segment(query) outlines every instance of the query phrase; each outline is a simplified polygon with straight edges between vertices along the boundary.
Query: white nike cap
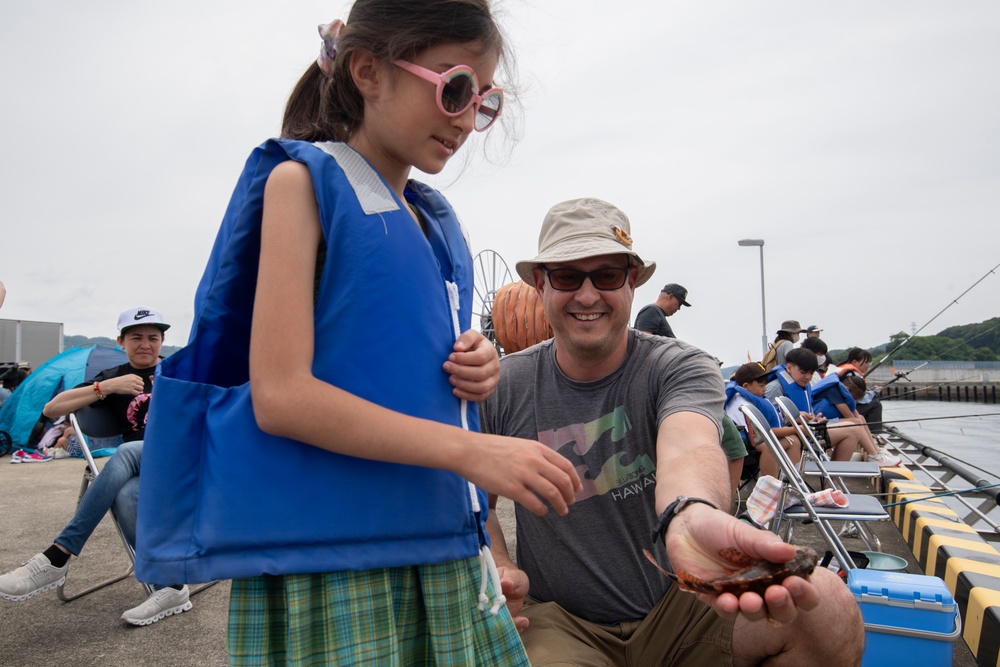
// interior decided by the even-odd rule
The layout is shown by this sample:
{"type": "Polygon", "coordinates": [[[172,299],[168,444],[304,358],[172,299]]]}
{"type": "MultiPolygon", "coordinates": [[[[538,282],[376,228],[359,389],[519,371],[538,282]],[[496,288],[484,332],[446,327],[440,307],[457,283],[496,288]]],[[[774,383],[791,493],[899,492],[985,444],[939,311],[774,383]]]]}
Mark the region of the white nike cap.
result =
{"type": "Polygon", "coordinates": [[[126,309],[119,315],[118,322],[118,327],[120,334],[124,334],[127,329],[141,325],[152,325],[164,332],[171,326],[165,322],[161,313],[157,310],[142,306],[126,309]]]}

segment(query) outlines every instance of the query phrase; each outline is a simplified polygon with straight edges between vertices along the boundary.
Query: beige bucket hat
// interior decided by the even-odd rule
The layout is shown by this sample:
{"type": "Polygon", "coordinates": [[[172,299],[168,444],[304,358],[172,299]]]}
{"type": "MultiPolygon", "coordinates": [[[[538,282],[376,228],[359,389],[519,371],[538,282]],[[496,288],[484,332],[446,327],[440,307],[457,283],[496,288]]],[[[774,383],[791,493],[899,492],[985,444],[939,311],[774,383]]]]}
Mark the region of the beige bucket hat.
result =
{"type": "Polygon", "coordinates": [[[632,248],[632,240],[629,220],[623,212],[607,202],[593,198],[581,198],[558,203],[549,210],[543,222],[538,241],[538,255],[532,259],[516,262],[516,272],[527,284],[533,284],[532,269],[547,263],[568,262],[608,254],[626,254],[631,256],[638,269],[636,286],[642,285],[650,279],[656,268],[655,262],[643,260],[632,248]]]}

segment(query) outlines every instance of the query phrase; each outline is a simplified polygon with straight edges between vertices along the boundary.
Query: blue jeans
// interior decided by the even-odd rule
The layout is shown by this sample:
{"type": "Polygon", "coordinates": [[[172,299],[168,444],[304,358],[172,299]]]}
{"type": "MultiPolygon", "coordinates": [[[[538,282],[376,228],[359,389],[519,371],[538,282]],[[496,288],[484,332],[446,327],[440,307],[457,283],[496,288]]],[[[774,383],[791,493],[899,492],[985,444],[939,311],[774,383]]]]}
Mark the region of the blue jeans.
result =
{"type": "Polygon", "coordinates": [[[79,555],[87,540],[110,508],[114,507],[115,513],[128,541],[134,547],[136,530],[139,478],[143,441],[124,442],[109,459],[95,479],[88,487],[77,508],[75,515],[54,541],[74,555],[79,555]]]}

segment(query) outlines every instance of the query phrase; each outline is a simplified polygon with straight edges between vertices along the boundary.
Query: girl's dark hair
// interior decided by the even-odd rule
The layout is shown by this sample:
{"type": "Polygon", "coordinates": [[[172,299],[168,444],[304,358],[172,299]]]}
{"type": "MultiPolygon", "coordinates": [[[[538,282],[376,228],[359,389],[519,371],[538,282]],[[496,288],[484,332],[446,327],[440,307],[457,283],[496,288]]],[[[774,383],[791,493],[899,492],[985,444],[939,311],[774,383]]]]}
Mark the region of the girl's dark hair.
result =
{"type": "Polygon", "coordinates": [[[805,373],[818,371],[818,358],[815,353],[807,349],[801,347],[790,350],[785,356],[786,364],[791,363],[795,365],[805,373]]]}
{"type": "Polygon", "coordinates": [[[861,376],[853,373],[842,378],[841,381],[847,388],[852,397],[857,400],[864,396],[867,390],[867,385],[865,381],[861,376]]]}
{"type": "Polygon", "coordinates": [[[801,347],[809,350],[819,355],[826,355],[828,351],[828,347],[826,343],[819,338],[807,338],[801,342],[801,347]]]}
{"type": "MultiPolygon", "coordinates": [[[[506,56],[503,36],[491,13],[489,0],[357,0],[338,38],[334,75],[327,78],[315,62],[310,65],[295,87],[287,103],[282,124],[281,137],[309,141],[346,140],[359,128],[363,119],[364,101],[351,76],[349,65],[353,52],[360,50],[369,52],[386,64],[398,59],[411,60],[428,48],[443,44],[479,42],[484,53],[495,52],[502,59],[506,56]]],[[[317,54],[322,44],[317,33],[315,39],[317,54]]]]}
{"type": "Polygon", "coordinates": [[[872,362],[872,355],[865,349],[858,347],[853,347],[848,350],[846,359],[846,363],[851,363],[856,365],[859,361],[861,363],[872,362]]]}
{"type": "Polygon", "coordinates": [[[792,334],[788,332],[784,331],[778,331],[775,339],[773,343],[777,343],[783,340],[793,341],[792,334]]]}

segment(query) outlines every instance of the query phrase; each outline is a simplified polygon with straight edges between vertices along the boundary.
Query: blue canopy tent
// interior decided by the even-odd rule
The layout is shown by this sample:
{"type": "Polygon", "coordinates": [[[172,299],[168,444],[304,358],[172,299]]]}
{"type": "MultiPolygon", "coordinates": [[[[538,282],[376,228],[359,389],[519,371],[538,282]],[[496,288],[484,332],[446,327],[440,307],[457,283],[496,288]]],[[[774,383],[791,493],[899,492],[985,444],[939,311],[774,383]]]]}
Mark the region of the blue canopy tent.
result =
{"type": "MultiPolygon", "coordinates": [[[[101,371],[127,362],[127,355],[120,349],[97,345],[73,347],[50,359],[29,375],[0,407],[0,430],[9,436],[9,443],[19,446],[27,446],[35,425],[41,417],[44,405],[56,394],[91,379],[101,371]]],[[[6,439],[0,432],[0,448],[6,439]]]]}

